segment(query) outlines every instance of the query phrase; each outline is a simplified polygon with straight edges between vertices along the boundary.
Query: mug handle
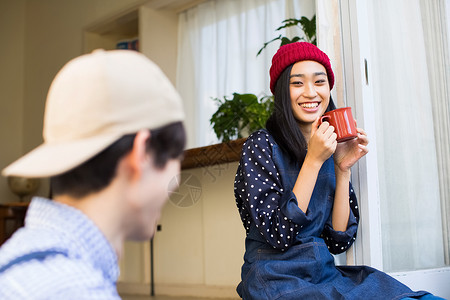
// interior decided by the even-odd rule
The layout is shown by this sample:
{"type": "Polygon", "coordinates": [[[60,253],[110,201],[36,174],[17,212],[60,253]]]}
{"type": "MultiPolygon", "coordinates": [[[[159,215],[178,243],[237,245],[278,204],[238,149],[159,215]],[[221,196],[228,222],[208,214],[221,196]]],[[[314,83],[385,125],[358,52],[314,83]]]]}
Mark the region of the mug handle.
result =
{"type": "MultiPolygon", "coordinates": [[[[318,126],[319,126],[325,121],[329,122],[330,118],[330,116],[326,115],[325,115],[321,117],[318,123],[319,123],[318,126]]],[[[355,123],[356,125],[356,120],[355,123]]]]}

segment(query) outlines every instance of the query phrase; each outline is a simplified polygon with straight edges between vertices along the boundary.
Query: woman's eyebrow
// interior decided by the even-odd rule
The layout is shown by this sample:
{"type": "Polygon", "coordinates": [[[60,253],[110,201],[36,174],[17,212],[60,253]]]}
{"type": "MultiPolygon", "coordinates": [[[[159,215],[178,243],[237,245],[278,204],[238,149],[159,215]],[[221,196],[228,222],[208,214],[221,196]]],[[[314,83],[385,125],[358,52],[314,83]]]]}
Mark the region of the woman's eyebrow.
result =
{"type": "MultiPolygon", "coordinates": [[[[314,72],[313,75],[316,76],[323,75],[327,76],[328,75],[324,72],[314,72]]],[[[289,78],[296,77],[305,77],[305,75],[303,74],[293,74],[289,76],[291,77],[289,78]]]]}
{"type": "Polygon", "coordinates": [[[302,77],[306,76],[303,74],[293,74],[289,76],[291,77],[289,78],[296,77],[302,77]]]}

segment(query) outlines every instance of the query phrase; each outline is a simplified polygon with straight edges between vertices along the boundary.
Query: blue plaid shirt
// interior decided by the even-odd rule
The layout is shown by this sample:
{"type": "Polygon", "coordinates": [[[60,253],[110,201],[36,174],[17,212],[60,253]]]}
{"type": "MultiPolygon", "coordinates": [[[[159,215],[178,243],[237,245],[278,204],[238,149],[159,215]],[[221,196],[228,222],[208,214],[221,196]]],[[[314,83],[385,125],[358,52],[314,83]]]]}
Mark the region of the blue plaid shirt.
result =
{"type": "Polygon", "coordinates": [[[120,299],[116,289],[116,283],[119,273],[118,263],[116,254],[108,241],[95,224],[79,210],[66,205],[42,198],[34,198],[29,207],[25,221],[25,227],[18,230],[0,249],[0,299],[14,300],[33,299],[120,299]]]}

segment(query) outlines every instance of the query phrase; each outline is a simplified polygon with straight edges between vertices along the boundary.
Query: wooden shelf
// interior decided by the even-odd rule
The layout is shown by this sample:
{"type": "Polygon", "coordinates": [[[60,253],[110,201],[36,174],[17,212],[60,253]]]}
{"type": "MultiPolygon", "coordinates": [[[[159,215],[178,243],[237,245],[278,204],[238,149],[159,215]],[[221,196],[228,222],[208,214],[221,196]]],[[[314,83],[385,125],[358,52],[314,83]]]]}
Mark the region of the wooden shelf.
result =
{"type": "Polygon", "coordinates": [[[119,15],[107,18],[89,26],[84,31],[84,43],[83,47],[85,53],[88,53],[95,49],[101,48],[107,50],[111,50],[116,49],[117,44],[119,41],[135,39],[139,37],[139,10],[137,8],[119,15]]]}
{"type": "Polygon", "coordinates": [[[203,167],[212,165],[232,162],[239,161],[241,153],[242,146],[246,139],[247,138],[243,138],[232,141],[203,147],[193,148],[185,151],[184,156],[184,160],[182,161],[181,168],[183,170],[187,169],[203,167]]]}
{"type": "Polygon", "coordinates": [[[26,213],[29,203],[27,202],[17,202],[13,203],[0,203],[0,245],[6,241],[16,230],[24,225],[24,221],[26,213]]]}

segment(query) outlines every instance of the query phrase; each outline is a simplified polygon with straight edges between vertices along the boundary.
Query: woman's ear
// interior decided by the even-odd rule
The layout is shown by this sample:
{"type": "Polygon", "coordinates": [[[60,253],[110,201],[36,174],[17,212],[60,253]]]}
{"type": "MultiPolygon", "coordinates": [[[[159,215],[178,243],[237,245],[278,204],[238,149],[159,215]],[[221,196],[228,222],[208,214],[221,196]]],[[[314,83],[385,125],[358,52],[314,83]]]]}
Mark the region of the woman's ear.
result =
{"type": "Polygon", "coordinates": [[[150,161],[150,157],[147,151],[147,142],[150,137],[150,131],[147,129],[143,129],[138,132],[135,136],[132,149],[129,154],[127,158],[132,178],[140,177],[145,167],[149,165],[150,161]]]}

